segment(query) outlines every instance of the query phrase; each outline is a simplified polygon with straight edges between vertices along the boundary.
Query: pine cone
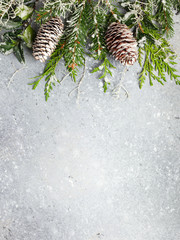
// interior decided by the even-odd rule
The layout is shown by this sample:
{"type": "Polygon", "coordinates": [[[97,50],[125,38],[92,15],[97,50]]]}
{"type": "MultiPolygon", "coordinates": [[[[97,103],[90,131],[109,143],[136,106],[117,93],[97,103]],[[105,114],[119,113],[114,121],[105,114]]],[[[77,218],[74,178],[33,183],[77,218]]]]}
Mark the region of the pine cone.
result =
{"type": "Polygon", "coordinates": [[[42,62],[43,62],[52,54],[56,47],[59,41],[61,36],[62,36],[64,24],[63,24],[61,19],[59,17],[55,17],[53,18],[41,26],[38,32],[35,40],[33,46],[33,55],[35,58],[36,59],[41,61],[42,62]]]}
{"type": "Polygon", "coordinates": [[[124,65],[133,65],[136,61],[138,57],[137,45],[137,41],[136,40],[133,36],[133,34],[129,28],[124,24],[122,24],[118,22],[114,22],[109,25],[109,26],[106,33],[106,42],[108,50],[112,53],[116,60],[118,60],[124,65]]]}

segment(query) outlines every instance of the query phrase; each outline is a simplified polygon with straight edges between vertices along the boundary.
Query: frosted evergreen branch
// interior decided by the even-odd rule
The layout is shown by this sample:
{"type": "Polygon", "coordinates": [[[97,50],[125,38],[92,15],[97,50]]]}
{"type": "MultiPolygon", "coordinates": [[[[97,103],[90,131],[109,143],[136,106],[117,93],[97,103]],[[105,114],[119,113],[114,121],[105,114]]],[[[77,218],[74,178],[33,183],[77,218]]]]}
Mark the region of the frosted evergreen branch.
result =
{"type": "Polygon", "coordinates": [[[102,30],[100,26],[99,19],[99,18],[103,18],[104,14],[103,12],[102,14],[102,7],[101,9],[98,3],[95,7],[91,4],[92,12],[93,16],[92,17],[92,23],[93,27],[91,28],[90,35],[92,39],[92,43],[90,45],[91,50],[96,51],[99,58],[101,54],[104,47],[102,44],[101,38],[100,35],[102,30]]]}
{"type": "MultiPolygon", "coordinates": [[[[106,92],[110,82],[107,75],[112,75],[111,69],[113,66],[109,57],[108,50],[106,44],[105,34],[110,23],[117,21],[125,24],[131,29],[138,44],[138,62],[142,69],[139,78],[140,88],[148,78],[151,86],[155,80],[162,84],[167,81],[166,74],[180,86],[180,77],[176,72],[175,66],[176,64],[176,55],[167,41],[167,37],[171,37],[174,31],[173,10],[180,11],[180,4],[179,0],[120,0],[118,3],[114,0],[47,0],[43,1],[43,6],[35,14],[35,7],[40,0],[0,0],[0,26],[6,31],[1,38],[0,47],[0,52],[4,54],[14,53],[20,62],[24,62],[23,45],[32,45],[30,38],[33,39],[33,31],[31,26],[34,16],[40,25],[53,17],[58,16],[63,17],[65,26],[64,34],[47,64],[43,72],[32,85],[34,90],[41,80],[45,77],[45,95],[47,100],[52,89],[55,83],[60,81],[56,78],[55,71],[59,61],[64,57],[66,69],[70,72],[61,80],[64,81],[69,74],[75,82],[80,67],[84,66],[85,53],[98,61],[97,65],[92,72],[100,72],[100,79],[103,83],[104,92],[106,92]],[[31,15],[24,18],[23,7],[31,10],[31,15]]],[[[121,90],[125,91],[128,96],[127,91],[121,83],[115,88],[114,93],[121,90]]]]}
{"type": "Polygon", "coordinates": [[[72,76],[75,82],[76,79],[76,72],[75,68],[79,65],[83,65],[84,59],[84,54],[83,45],[85,44],[84,33],[81,28],[82,26],[83,16],[83,12],[85,7],[86,1],[84,0],[75,8],[73,14],[69,20],[67,22],[67,28],[65,36],[65,44],[63,49],[64,53],[64,57],[66,64],[67,69],[71,72],[71,76],[72,76]]]}
{"type": "Polygon", "coordinates": [[[13,6],[14,5],[19,5],[23,4],[24,0],[17,1],[15,0],[3,0],[3,1],[1,0],[0,3],[0,24],[3,24],[3,19],[5,18],[7,22],[10,18],[15,18],[16,14],[14,9],[13,6]]]}
{"type": "Polygon", "coordinates": [[[128,11],[124,16],[122,20],[124,22],[128,20],[128,18],[132,16],[132,18],[134,22],[134,24],[140,24],[143,19],[144,15],[144,12],[147,11],[148,5],[148,4],[143,2],[137,1],[133,1],[135,2],[125,2],[121,3],[121,6],[124,7],[128,7],[128,11]],[[142,7],[141,5],[143,5],[143,9],[142,7]]]}
{"type": "Polygon", "coordinates": [[[45,10],[49,10],[49,9],[55,14],[61,15],[61,16],[65,17],[68,11],[69,13],[74,5],[75,7],[75,4],[79,1],[75,0],[68,1],[66,0],[55,0],[57,1],[49,0],[45,0],[44,4],[44,8],[45,10]]]}
{"type": "Polygon", "coordinates": [[[109,9],[114,18],[118,21],[118,22],[122,20],[123,19],[118,18],[117,14],[114,12],[114,9],[112,5],[109,0],[105,0],[101,1],[104,2],[109,9]]]}
{"type": "Polygon", "coordinates": [[[93,11],[94,19],[95,29],[96,29],[93,35],[92,36],[93,38],[95,34],[96,35],[98,47],[97,51],[98,55],[99,56],[100,56],[101,50],[101,44],[99,34],[98,23],[95,11],[93,11]]]}

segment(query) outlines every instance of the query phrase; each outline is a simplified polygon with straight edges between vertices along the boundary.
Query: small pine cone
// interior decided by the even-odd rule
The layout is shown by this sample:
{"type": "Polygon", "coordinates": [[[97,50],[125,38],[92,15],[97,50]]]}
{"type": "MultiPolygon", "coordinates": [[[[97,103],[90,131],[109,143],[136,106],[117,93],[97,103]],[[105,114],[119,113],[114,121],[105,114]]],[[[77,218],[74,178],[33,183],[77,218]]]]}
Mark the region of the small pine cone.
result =
{"type": "Polygon", "coordinates": [[[106,42],[108,50],[112,53],[116,60],[118,60],[124,65],[133,65],[136,61],[138,57],[137,45],[137,41],[136,40],[133,36],[133,34],[129,28],[124,24],[122,24],[118,22],[114,22],[109,25],[109,26],[106,33],[106,42]]]}
{"type": "Polygon", "coordinates": [[[52,54],[56,47],[59,41],[61,36],[62,36],[64,25],[62,21],[59,17],[54,17],[40,27],[33,45],[33,55],[35,58],[36,59],[41,61],[42,62],[43,62],[52,54]]]}

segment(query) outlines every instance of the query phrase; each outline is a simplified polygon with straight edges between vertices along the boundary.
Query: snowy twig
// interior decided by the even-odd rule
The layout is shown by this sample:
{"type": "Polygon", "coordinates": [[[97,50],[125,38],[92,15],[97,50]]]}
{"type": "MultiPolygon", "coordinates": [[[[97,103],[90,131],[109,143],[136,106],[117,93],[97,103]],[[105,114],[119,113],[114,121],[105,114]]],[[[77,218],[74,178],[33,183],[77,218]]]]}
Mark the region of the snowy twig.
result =
{"type": "Polygon", "coordinates": [[[25,66],[21,68],[16,70],[12,75],[10,79],[9,80],[7,87],[8,89],[10,85],[13,81],[14,79],[14,77],[19,71],[20,71],[28,67],[26,66],[25,66]]]}
{"type": "Polygon", "coordinates": [[[82,84],[85,74],[86,69],[86,65],[84,61],[84,67],[82,75],[79,81],[77,86],[72,90],[69,92],[68,96],[70,97],[72,93],[76,90],[77,90],[77,103],[79,103],[80,89],[80,85],[82,84]]]}
{"type": "Polygon", "coordinates": [[[119,98],[120,97],[120,93],[121,89],[123,89],[128,99],[129,95],[129,94],[125,87],[123,86],[122,82],[124,81],[126,72],[128,71],[128,67],[126,66],[123,71],[121,75],[121,76],[119,84],[117,84],[115,88],[112,90],[112,94],[115,98],[119,98]]]}
{"type": "Polygon", "coordinates": [[[62,83],[70,74],[70,72],[68,73],[63,77],[59,83],[62,84],[62,83]]]}

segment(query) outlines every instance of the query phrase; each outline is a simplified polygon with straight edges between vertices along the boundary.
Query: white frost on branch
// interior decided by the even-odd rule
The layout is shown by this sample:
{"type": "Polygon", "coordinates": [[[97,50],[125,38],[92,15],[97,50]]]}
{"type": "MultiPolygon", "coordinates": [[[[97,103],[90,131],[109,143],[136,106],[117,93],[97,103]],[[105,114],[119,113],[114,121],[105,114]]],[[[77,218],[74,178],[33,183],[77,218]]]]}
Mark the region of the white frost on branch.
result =
{"type": "MultiPolygon", "coordinates": [[[[133,3],[131,2],[125,2],[121,4],[123,8],[124,7],[128,7],[129,8],[129,12],[126,13],[123,18],[123,21],[126,21],[130,16],[134,15],[134,21],[138,23],[140,23],[142,21],[143,17],[144,10],[142,8],[139,1],[134,1],[133,3]]],[[[146,8],[146,5],[145,6],[146,8]]]]}
{"type": "Polygon", "coordinates": [[[44,3],[44,9],[52,9],[50,10],[54,13],[60,14],[63,17],[65,17],[67,13],[68,12],[69,12],[72,7],[76,5],[77,1],[78,0],[70,0],[72,1],[66,0],[55,0],[57,1],[51,0],[45,0],[44,3]]]}
{"type": "Polygon", "coordinates": [[[18,0],[20,1],[14,0],[1,0],[0,3],[0,24],[4,24],[3,21],[4,18],[7,23],[10,18],[15,18],[16,16],[16,15],[15,11],[14,6],[21,6],[24,2],[24,0],[18,0]]]}
{"type": "Polygon", "coordinates": [[[145,43],[146,43],[146,39],[147,40],[145,36],[143,36],[138,42],[138,46],[141,48],[143,48],[145,43]]]}

